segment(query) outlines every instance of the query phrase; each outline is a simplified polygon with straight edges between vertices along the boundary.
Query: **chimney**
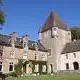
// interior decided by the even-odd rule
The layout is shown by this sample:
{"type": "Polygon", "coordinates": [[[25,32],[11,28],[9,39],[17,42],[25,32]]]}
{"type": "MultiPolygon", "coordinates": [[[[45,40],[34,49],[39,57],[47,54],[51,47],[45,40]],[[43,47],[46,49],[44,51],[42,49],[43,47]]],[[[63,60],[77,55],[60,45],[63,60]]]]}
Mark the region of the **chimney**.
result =
{"type": "Polygon", "coordinates": [[[12,32],[10,35],[11,38],[10,39],[12,46],[14,46],[16,39],[16,32],[12,32]]]}
{"type": "Polygon", "coordinates": [[[38,45],[36,41],[35,46],[36,51],[38,51],[38,45]]]}
{"type": "Polygon", "coordinates": [[[23,47],[26,48],[28,47],[28,42],[29,38],[28,40],[28,35],[24,35],[26,36],[22,36],[23,47]]]}
{"type": "Polygon", "coordinates": [[[24,35],[26,36],[22,36],[23,43],[24,42],[28,42],[28,35],[24,35]]]}

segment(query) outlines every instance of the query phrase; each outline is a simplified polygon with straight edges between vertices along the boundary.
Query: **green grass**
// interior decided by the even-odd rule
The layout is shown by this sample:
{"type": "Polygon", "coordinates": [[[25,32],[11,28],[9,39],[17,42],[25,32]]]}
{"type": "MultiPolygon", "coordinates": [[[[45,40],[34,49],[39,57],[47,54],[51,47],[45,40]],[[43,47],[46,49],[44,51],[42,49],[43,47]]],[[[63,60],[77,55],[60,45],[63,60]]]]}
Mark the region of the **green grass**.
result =
{"type": "Polygon", "coordinates": [[[19,77],[9,77],[5,79],[8,80],[80,80],[80,74],[69,74],[65,75],[48,75],[36,76],[31,76],[19,77]]]}

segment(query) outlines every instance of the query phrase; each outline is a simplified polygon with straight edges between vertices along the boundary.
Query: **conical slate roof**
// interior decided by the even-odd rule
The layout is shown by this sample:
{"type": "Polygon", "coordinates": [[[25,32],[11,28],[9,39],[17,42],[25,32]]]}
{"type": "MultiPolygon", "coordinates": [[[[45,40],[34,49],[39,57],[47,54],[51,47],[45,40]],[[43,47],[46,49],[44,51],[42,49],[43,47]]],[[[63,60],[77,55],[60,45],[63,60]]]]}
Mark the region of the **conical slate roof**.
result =
{"type": "Polygon", "coordinates": [[[63,24],[60,20],[58,16],[57,17],[55,13],[51,11],[51,12],[45,23],[40,27],[39,32],[41,32],[41,33],[46,31],[52,28],[53,27],[57,27],[62,29],[67,30],[67,25],[63,24]]]}

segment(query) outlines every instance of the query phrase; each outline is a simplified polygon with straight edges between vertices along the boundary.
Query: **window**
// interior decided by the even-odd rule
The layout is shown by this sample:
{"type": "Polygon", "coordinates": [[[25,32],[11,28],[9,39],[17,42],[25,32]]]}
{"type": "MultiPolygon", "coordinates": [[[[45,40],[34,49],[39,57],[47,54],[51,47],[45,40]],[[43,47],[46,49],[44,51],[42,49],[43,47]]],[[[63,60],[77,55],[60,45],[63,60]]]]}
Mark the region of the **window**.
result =
{"type": "Polygon", "coordinates": [[[53,66],[54,65],[50,64],[50,72],[53,73],[53,66]]]}
{"type": "Polygon", "coordinates": [[[35,67],[34,72],[39,72],[39,64],[35,64],[35,67]]]}
{"type": "Polygon", "coordinates": [[[75,59],[76,57],[76,53],[73,53],[74,57],[75,59]]]}
{"type": "Polygon", "coordinates": [[[10,62],[9,65],[9,71],[13,71],[13,62],[10,62]]]}
{"type": "Polygon", "coordinates": [[[23,54],[23,59],[27,59],[27,51],[24,51],[23,54]]]}
{"type": "Polygon", "coordinates": [[[66,59],[68,59],[68,55],[66,53],[66,59]]]}
{"type": "Polygon", "coordinates": [[[69,64],[67,62],[66,64],[66,68],[68,71],[69,67],[69,64]]]}
{"type": "Polygon", "coordinates": [[[67,34],[70,35],[70,32],[67,34]]]}
{"type": "Polygon", "coordinates": [[[0,59],[2,59],[2,52],[0,52],[0,59]]]}
{"type": "Polygon", "coordinates": [[[2,72],[2,62],[0,62],[0,72],[2,72]]]}
{"type": "Polygon", "coordinates": [[[46,59],[46,58],[45,54],[42,54],[41,56],[41,60],[45,61],[46,59]]]}
{"type": "Polygon", "coordinates": [[[15,55],[13,50],[12,52],[11,50],[10,54],[10,58],[14,58],[15,55]]]}
{"type": "Polygon", "coordinates": [[[49,53],[48,56],[51,56],[51,49],[49,49],[49,53]]]}

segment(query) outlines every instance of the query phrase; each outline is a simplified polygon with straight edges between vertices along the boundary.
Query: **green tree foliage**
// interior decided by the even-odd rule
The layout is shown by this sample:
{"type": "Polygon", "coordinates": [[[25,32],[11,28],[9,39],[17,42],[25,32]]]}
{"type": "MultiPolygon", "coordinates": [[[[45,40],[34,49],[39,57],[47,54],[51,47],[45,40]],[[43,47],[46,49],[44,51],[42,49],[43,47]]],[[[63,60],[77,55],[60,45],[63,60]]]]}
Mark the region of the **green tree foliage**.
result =
{"type": "Polygon", "coordinates": [[[75,27],[71,28],[71,35],[73,41],[75,39],[78,40],[80,39],[80,28],[78,27],[75,27]]]}
{"type": "Polygon", "coordinates": [[[4,13],[2,9],[3,4],[3,0],[0,0],[0,24],[3,25],[5,21],[5,17],[4,13]]]}
{"type": "Polygon", "coordinates": [[[15,71],[17,75],[21,75],[22,73],[22,69],[23,65],[22,60],[18,60],[20,61],[15,65],[15,71]]]}

